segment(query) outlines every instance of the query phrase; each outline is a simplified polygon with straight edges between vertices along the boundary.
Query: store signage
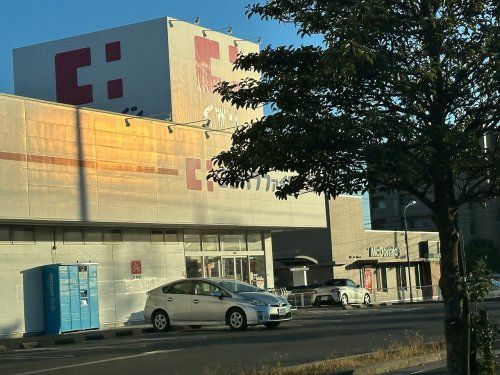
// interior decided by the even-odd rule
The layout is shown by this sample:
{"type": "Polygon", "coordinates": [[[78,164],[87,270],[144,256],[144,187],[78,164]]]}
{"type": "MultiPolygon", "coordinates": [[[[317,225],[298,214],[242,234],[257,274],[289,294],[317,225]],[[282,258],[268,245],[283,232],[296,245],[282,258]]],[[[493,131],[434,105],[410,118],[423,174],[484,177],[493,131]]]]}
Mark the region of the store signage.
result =
{"type": "MultiPolygon", "coordinates": [[[[94,102],[93,89],[93,84],[78,85],[78,69],[91,65],[91,48],[87,46],[88,47],[57,53],[55,56],[55,70],[56,90],[57,102],[75,105],[89,104],[94,102]]],[[[119,40],[105,44],[105,59],[107,63],[121,60],[121,45],[119,40]]],[[[123,97],[123,89],[122,78],[117,79],[107,80],[107,95],[108,99],[114,99],[123,97]]]]}
{"type": "Polygon", "coordinates": [[[131,271],[132,279],[137,279],[141,277],[142,273],[142,265],[141,260],[131,260],[131,271]]]}
{"type": "Polygon", "coordinates": [[[364,271],[364,287],[370,291],[370,294],[372,291],[372,269],[370,268],[365,268],[364,271]]]}
{"type": "Polygon", "coordinates": [[[399,247],[395,246],[385,247],[372,246],[368,248],[370,257],[397,257],[400,255],[400,251],[399,247]]]}

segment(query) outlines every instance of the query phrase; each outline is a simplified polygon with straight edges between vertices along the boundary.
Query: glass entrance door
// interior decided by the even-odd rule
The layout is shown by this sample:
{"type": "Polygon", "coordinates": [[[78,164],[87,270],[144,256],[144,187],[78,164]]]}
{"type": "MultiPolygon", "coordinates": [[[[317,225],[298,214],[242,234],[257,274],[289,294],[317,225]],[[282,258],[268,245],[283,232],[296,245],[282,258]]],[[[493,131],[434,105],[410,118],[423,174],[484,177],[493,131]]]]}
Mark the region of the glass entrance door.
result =
{"type": "Polygon", "coordinates": [[[235,269],[234,258],[232,257],[223,257],[222,260],[222,277],[227,278],[235,278],[235,269]]]}
{"type": "Polygon", "coordinates": [[[248,283],[249,281],[248,266],[248,258],[246,257],[235,257],[236,270],[236,274],[235,274],[237,279],[248,283]]]}
{"type": "Polygon", "coordinates": [[[228,278],[232,278],[240,280],[245,282],[249,282],[249,270],[248,257],[244,256],[245,257],[239,257],[223,257],[222,266],[222,277],[228,278]]]}

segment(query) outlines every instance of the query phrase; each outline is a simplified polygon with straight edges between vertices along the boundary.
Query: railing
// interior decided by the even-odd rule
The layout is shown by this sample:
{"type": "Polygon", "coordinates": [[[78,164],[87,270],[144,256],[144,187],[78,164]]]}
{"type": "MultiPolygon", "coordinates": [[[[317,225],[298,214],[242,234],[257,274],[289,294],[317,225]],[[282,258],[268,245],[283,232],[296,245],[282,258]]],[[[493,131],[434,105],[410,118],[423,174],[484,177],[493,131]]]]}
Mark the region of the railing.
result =
{"type": "MultiPolygon", "coordinates": [[[[396,303],[410,302],[410,287],[396,287],[394,288],[376,289],[371,292],[371,302],[379,303],[386,302],[398,302],[396,303]]],[[[411,289],[413,302],[424,301],[441,301],[442,299],[440,289],[438,285],[429,285],[417,287],[413,286],[411,289]]]]}
{"type": "MultiPolygon", "coordinates": [[[[409,288],[399,287],[393,288],[386,288],[379,290],[372,290],[370,294],[371,303],[375,303],[377,304],[386,302],[399,303],[410,302],[410,297],[409,288]]],[[[288,301],[294,309],[314,306],[317,294],[315,291],[290,292],[284,288],[279,288],[277,289],[269,290],[273,293],[286,297],[288,301]]],[[[435,285],[427,285],[429,286],[412,287],[412,292],[413,302],[426,301],[441,301],[442,297],[440,291],[439,286],[435,285]]]]}

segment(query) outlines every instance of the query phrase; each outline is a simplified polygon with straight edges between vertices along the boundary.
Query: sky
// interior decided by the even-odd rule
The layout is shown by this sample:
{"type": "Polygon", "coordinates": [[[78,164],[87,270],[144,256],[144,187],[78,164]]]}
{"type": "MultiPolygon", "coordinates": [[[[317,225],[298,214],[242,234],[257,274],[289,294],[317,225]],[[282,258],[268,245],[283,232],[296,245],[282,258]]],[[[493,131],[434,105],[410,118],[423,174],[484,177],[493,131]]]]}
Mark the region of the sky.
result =
{"type": "Polygon", "coordinates": [[[120,26],[165,16],[186,20],[199,16],[201,25],[211,29],[221,29],[229,26],[233,26],[233,36],[244,39],[262,38],[261,47],[268,46],[309,44],[315,40],[302,41],[297,35],[294,26],[279,24],[275,21],[262,21],[255,16],[249,20],[245,14],[245,6],[252,0],[87,0],[83,1],[67,0],[2,0],[3,16],[0,25],[0,93],[14,93],[12,58],[12,50],[15,48],[120,26]]]}

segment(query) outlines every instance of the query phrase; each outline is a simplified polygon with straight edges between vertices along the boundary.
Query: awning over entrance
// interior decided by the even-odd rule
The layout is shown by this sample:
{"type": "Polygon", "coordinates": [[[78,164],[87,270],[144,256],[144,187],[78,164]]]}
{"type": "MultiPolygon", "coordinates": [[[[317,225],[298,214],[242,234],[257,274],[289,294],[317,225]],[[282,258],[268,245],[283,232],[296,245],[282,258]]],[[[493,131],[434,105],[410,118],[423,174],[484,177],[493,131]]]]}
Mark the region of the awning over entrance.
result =
{"type": "MultiPolygon", "coordinates": [[[[350,269],[354,269],[361,268],[365,266],[389,265],[406,264],[407,264],[407,260],[405,259],[358,259],[350,264],[345,268],[350,269]]],[[[410,260],[410,263],[415,263],[421,261],[419,260],[410,260]]]]}

